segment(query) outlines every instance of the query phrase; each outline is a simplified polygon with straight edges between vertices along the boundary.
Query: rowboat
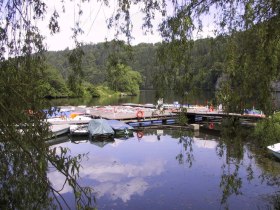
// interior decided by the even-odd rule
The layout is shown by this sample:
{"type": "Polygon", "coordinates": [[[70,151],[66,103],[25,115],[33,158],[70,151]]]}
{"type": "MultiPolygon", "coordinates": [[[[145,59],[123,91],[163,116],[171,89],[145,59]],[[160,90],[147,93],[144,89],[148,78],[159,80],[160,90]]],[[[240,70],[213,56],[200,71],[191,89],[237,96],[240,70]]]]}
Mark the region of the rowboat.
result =
{"type": "Polygon", "coordinates": [[[70,125],[68,124],[62,124],[60,125],[50,125],[51,137],[55,137],[58,136],[65,134],[69,132],[70,125]]]}
{"type": "Polygon", "coordinates": [[[280,159],[280,143],[278,143],[268,146],[267,147],[268,150],[275,156],[280,159]]]}

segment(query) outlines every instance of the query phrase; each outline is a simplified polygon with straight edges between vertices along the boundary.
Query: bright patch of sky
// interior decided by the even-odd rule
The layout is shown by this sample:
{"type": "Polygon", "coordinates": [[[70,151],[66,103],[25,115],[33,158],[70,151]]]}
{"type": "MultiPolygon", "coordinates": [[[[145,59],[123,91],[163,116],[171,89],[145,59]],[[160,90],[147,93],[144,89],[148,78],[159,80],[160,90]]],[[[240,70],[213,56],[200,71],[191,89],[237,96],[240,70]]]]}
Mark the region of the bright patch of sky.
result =
{"type": "MultiPolygon", "coordinates": [[[[109,6],[107,6],[101,1],[93,1],[81,3],[83,14],[79,19],[78,12],[78,5],[81,1],[80,0],[66,1],[64,4],[65,8],[65,12],[62,12],[62,4],[56,0],[50,0],[46,2],[47,6],[47,14],[45,20],[41,22],[37,22],[37,25],[41,30],[42,35],[45,36],[45,40],[47,44],[47,49],[52,51],[63,50],[67,47],[71,49],[75,47],[75,44],[72,38],[73,33],[71,29],[75,24],[79,20],[80,23],[84,33],[78,37],[78,40],[88,44],[89,43],[95,44],[101,42],[113,40],[116,32],[114,28],[108,29],[107,25],[107,21],[115,12],[117,0],[109,0],[109,6]],[[59,19],[60,32],[51,36],[48,26],[49,19],[54,10],[57,10],[59,14],[59,19]]],[[[134,38],[131,42],[132,46],[141,43],[152,43],[161,42],[160,34],[157,29],[158,24],[163,20],[159,13],[155,13],[155,19],[153,22],[154,27],[152,33],[149,32],[145,34],[142,28],[143,20],[143,15],[140,11],[139,5],[133,5],[130,10],[131,18],[133,24],[132,35],[134,38]]],[[[214,28],[210,18],[204,17],[203,22],[204,27],[202,32],[194,32],[194,39],[203,38],[214,35],[214,28]]],[[[126,41],[126,37],[122,34],[117,37],[122,40],[126,41]]]]}

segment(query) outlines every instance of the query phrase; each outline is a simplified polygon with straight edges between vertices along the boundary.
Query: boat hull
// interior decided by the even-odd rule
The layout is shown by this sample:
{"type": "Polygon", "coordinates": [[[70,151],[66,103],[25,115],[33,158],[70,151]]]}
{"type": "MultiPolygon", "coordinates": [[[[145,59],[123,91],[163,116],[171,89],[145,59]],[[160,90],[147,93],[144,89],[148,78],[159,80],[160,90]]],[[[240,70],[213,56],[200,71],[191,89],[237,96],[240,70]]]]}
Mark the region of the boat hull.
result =
{"type": "Polygon", "coordinates": [[[98,136],[101,137],[105,136],[105,137],[109,136],[113,136],[114,135],[114,131],[111,127],[106,120],[102,119],[94,119],[90,121],[88,125],[88,130],[90,137],[95,138],[93,137],[97,138],[98,136]]]}
{"type": "Polygon", "coordinates": [[[69,131],[70,125],[66,124],[62,124],[64,125],[52,125],[50,126],[51,136],[52,137],[61,136],[59,135],[67,134],[69,131]]]}
{"type": "Polygon", "coordinates": [[[88,127],[88,125],[86,124],[73,124],[75,125],[70,125],[70,135],[79,136],[84,136],[89,134],[88,127]]]}
{"type": "Polygon", "coordinates": [[[280,159],[280,143],[276,143],[278,144],[274,144],[267,147],[267,148],[273,155],[279,159],[280,159]]]}

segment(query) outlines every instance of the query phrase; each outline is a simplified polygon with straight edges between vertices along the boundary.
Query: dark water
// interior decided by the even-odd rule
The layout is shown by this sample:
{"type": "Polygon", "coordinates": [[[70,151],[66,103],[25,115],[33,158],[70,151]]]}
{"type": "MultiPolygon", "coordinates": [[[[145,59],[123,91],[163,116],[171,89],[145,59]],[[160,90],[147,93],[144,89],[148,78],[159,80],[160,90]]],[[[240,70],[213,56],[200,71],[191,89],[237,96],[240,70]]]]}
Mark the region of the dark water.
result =
{"type": "MultiPolygon", "coordinates": [[[[63,99],[54,99],[50,101],[53,106],[76,105],[76,106],[81,105],[93,106],[100,105],[116,105],[124,103],[138,103],[142,104],[151,103],[156,104],[156,103],[158,99],[156,96],[156,92],[153,90],[145,90],[140,92],[141,93],[137,96],[125,96],[121,97],[117,96],[111,96],[100,98],[81,98],[67,99],[69,98],[63,99]]],[[[166,97],[164,97],[164,103],[172,103],[175,101],[179,101],[180,103],[184,103],[206,105],[208,101],[212,101],[214,97],[214,93],[210,92],[198,94],[198,93],[194,94],[190,94],[184,97],[183,102],[181,98],[177,96],[171,91],[168,92],[166,97]]]]}
{"type": "MultiPolygon", "coordinates": [[[[106,105],[116,105],[124,103],[138,103],[142,104],[151,103],[156,104],[158,99],[154,90],[142,90],[138,96],[125,96],[121,97],[117,96],[111,96],[100,98],[81,98],[67,99],[69,98],[63,99],[54,99],[49,101],[53,106],[76,105],[76,106],[81,105],[93,106],[106,105]]],[[[183,99],[172,92],[173,91],[168,91],[164,99],[164,103],[172,103],[175,101],[185,104],[202,105],[206,105],[210,102],[215,102],[215,92],[190,93],[184,96],[183,99]]],[[[272,101],[273,106],[276,110],[280,110],[280,92],[272,92],[273,103],[272,101]]]]}
{"type": "MultiPolygon", "coordinates": [[[[118,210],[131,209],[160,209],[227,209],[273,209],[273,202],[275,202],[275,195],[279,194],[280,162],[270,156],[266,157],[258,155],[250,149],[250,145],[242,145],[243,154],[237,158],[228,156],[227,148],[217,137],[201,133],[194,136],[190,133],[168,130],[145,130],[144,135],[140,140],[134,132],[134,137],[124,140],[116,139],[112,142],[100,142],[84,141],[80,144],[68,141],[59,145],[70,149],[71,155],[87,153],[88,157],[82,163],[83,168],[80,172],[81,179],[80,183],[94,188],[98,209],[114,209],[118,210]]],[[[60,188],[65,180],[54,171],[48,175],[56,188],[60,188]]],[[[71,189],[65,185],[63,194],[70,206],[74,207],[71,189]]]]}
{"type": "MultiPolygon", "coordinates": [[[[135,132],[133,137],[125,140],[116,139],[112,142],[91,142],[86,137],[81,141],[71,141],[65,136],[66,143],[59,144],[52,147],[62,146],[70,149],[70,155],[87,154],[81,164],[80,174],[81,178],[79,182],[84,186],[91,186],[94,190],[98,209],[132,210],[137,209],[157,210],[206,209],[278,209],[280,204],[280,162],[265,151],[261,151],[255,147],[253,143],[238,141],[234,138],[229,138],[225,140],[220,136],[214,136],[201,132],[196,134],[176,129],[168,130],[144,129],[142,138],[138,138],[135,132]]],[[[55,105],[102,105],[126,103],[152,103],[156,101],[154,91],[143,91],[139,97],[109,98],[105,100],[100,99],[82,100],[57,100],[51,102],[55,105]]],[[[64,182],[63,177],[51,169],[48,175],[56,189],[60,189],[64,182]]],[[[74,209],[73,193],[69,187],[65,186],[61,192],[70,206],[74,209]]],[[[199,97],[189,98],[190,102],[195,104],[197,99],[200,104],[211,99],[209,95],[199,97]]],[[[172,94],[170,97],[164,99],[167,104],[179,100],[172,94]]]]}

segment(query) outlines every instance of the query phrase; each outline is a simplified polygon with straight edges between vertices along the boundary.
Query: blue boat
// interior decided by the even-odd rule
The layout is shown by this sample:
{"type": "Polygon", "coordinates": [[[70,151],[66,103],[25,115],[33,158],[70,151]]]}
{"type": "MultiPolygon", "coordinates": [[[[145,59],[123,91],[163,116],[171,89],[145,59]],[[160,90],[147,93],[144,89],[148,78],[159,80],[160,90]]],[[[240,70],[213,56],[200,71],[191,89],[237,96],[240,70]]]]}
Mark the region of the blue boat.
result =
{"type": "Polygon", "coordinates": [[[245,109],[244,111],[244,115],[257,116],[264,116],[262,111],[258,110],[257,110],[253,108],[254,109],[245,109]]]}
{"type": "Polygon", "coordinates": [[[47,119],[58,117],[58,118],[62,117],[69,118],[71,113],[71,111],[69,110],[62,110],[56,107],[52,107],[49,109],[44,109],[43,111],[45,114],[47,119]]]}

